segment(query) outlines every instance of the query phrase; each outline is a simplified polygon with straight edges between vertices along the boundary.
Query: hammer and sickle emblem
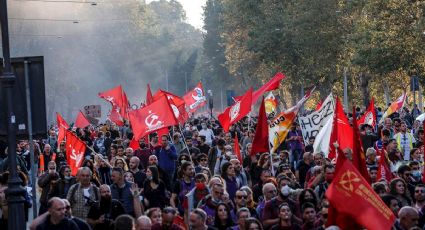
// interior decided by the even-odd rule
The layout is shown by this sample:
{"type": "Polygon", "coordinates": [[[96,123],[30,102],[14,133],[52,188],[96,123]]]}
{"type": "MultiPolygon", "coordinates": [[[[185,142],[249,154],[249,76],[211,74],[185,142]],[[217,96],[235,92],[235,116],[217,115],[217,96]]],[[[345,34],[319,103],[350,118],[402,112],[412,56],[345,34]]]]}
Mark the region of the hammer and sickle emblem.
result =
{"type": "Polygon", "coordinates": [[[354,188],[353,183],[356,183],[361,181],[361,180],[355,172],[348,170],[342,176],[339,182],[339,183],[342,187],[343,188],[348,191],[353,192],[354,188]]]}
{"type": "Polygon", "coordinates": [[[145,119],[145,123],[148,127],[152,127],[157,125],[160,121],[158,119],[159,117],[154,113],[152,113],[148,115],[145,119]]]}

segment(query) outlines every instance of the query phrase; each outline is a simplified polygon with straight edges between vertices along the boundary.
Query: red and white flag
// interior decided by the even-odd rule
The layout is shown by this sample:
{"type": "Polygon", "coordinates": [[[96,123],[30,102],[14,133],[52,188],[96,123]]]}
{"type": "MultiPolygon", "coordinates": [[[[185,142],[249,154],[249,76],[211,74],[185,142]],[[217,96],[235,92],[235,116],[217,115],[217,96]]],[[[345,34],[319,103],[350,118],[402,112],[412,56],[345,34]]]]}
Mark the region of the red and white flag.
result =
{"type": "Polygon", "coordinates": [[[404,92],[397,100],[393,102],[383,115],[379,122],[380,123],[381,123],[388,117],[392,114],[396,112],[402,108],[403,108],[406,97],[406,93],[404,92]]]}
{"type": "Polygon", "coordinates": [[[206,104],[205,90],[204,92],[204,90],[201,82],[199,82],[195,88],[184,95],[183,98],[187,106],[188,111],[192,113],[196,111],[199,107],[200,108],[206,104]]]}
{"type": "Polygon", "coordinates": [[[175,116],[179,123],[182,124],[188,119],[188,113],[187,115],[185,100],[184,102],[183,98],[177,96],[169,92],[162,90],[158,90],[153,97],[153,101],[155,101],[163,97],[164,95],[167,98],[175,116]]]}
{"type": "Polygon", "coordinates": [[[244,117],[251,111],[252,97],[252,88],[250,88],[244,95],[241,99],[241,100],[236,101],[232,106],[226,108],[224,112],[218,116],[218,119],[223,128],[225,132],[228,132],[230,126],[240,120],[244,117]]]}
{"type": "Polygon", "coordinates": [[[66,131],[66,148],[67,162],[71,169],[71,175],[75,176],[77,174],[78,168],[80,168],[83,162],[84,158],[84,154],[86,150],[86,143],[81,140],[73,133],[70,131],[66,131]]]}
{"type": "MultiPolygon", "coordinates": [[[[265,84],[254,92],[253,91],[252,98],[252,104],[255,104],[260,97],[266,92],[274,90],[278,88],[280,84],[280,81],[285,78],[285,76],[284,74],[279,72],[271,79],[265,84]]],[[[234,98],[237,100],[239,100],[243,97],[241,96],[237,97],[234,98]]]]}
{"type": "Polygon", "coordinates": [[[384,150],[380,150],[380,157],[379,161],[377,177],[377,181],[381,181],[379,180],[384,179],[388,182],[390,182],[394,177],[390,169],[385,151],[384,150]]]}
{"type": "Polygon", "coordinates": [[[175,117],[173,111],[167,98],[163,96],[145,107],[130,111],[129,116],[134,135],[134,139],[138,140],[152,132],[166,127],[171,126],[178,124],[178,122],[175,117]]]}
{"type": "Polygon", "coordinates": [[[357,123],[360,125],[367,124],[375,128],[376,124],[376,112],[374,104],[374,100],[372,97],[372,99],[370,102],[368,107],[363,116],[358,119],[357,123]]]}
{"type": "Polygon", "coordinates": [[[119,85],[119,86],[103,92],[101,92],[97,95],[101,98],[102,98],[111,103],[112,107],[112,109],[111,116],[117,117],[116,116],[116,115],[112,113],[119,113],[123,120],[124,119],[128,119],[129,103],[126,95],[124,91],[123,90],[121,85],[119,85]]]}
{"type": "Polygon", "coordinates": [[[90,125],[90,123],[83,113],[80,110],[79,112],[76,119],[75,123],[75,127],[79,128],[83,128],[82,129],[90,125]]]}
{"type": "Polygon", "coordinates": [[[58,148],[60,144],[65,138],[66,134],[66,130],[69,129],[69,126],[63,117],[58,113],[57,112],[57,117],[58,135],[58,148]]]}

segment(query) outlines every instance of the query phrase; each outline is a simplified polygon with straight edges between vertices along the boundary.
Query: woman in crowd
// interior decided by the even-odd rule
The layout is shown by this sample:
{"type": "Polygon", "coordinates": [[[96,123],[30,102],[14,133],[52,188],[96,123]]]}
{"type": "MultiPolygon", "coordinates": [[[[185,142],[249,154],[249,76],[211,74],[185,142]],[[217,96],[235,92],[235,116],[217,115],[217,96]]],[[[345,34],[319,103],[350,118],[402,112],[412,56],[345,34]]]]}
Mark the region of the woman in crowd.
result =
{"type": "Polygon", "coordinates": [[[167,205],[166,190],[164,183],[159,179],[159,175],[158,170],[156,166],[149,166],[146,172],[147,179],[145,181],[143,188],[143,192],[144,198],[143,202],[145,207],[149,208],[158,207],[162,209],[163,208],[167,205]]]}
{"type": "Polygon", "coordinates": [[[214,227],[220,230],[227,230],[234,226],[230,212],[230,209],[228,205],[224,203],[221,203],[217,205],[215,212],[215,216],[214,223],[213,227],[214,227]]]}
{"type": "Polygon", "coordinates": [[[292,211],[287,203],[282,203],[279,207],[279,221],[277,225],[272,226],[271,230],[301,230],[301,228],[297,223],[296,225],[295,220],[293,217],[292,211]]]}
{"type": "Polygon", "coordinates": [[[409,206],[413,203],[412,202],[406,183],[403,179],[399,178],[396,178],[392,180],[390,184],[390,194],[394,196],[401,202],[402,206],[409,206]]]}

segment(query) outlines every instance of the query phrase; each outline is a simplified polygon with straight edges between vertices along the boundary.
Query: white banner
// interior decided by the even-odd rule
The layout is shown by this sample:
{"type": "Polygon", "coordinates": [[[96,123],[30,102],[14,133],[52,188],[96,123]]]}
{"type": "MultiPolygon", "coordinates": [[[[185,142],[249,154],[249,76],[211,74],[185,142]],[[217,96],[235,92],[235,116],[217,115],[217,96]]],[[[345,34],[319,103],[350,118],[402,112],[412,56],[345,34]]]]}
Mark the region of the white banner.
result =
{"type": "Polygon", "coordinates": [[[308,115],[303,117],[298,117],[298,122],[301,127],[303,138],[306,145],[308,145],[308,141],[310,137],[314,137],[318,135],[319,132],[329,119],[333,119],[333,116],[335,108],[335,102],[332,93],[331,93],[322,104],[321,108],[317,111],[315,111],[308,115]]]}

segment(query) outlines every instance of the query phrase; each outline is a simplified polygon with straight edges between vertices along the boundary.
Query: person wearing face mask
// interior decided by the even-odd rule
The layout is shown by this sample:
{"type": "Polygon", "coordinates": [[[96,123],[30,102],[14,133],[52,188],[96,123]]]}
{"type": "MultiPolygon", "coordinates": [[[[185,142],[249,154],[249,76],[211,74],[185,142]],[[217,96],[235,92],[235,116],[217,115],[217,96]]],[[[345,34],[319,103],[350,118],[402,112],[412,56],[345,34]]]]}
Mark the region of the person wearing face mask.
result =
{"type": "MultiPolygon", "coordinates": [[[[262,213],[263,221],[263,225],[264,229],[269,229],[274,225],[279,223],[279,206],[283,203],[288,203],[289,206],[291,210],[296,210],[297,205],[295,201],[294,200],[290,198],[290,196],[292,189],[287,185],[288,184],[284,185],[283,184],[285,183],[278,183],[278,184],[283,186],[281,186],[277,196],[266,203],[262,213]]],[[[289,180],[289,178],[284,177],[280,178],[279,177],[279,182],[282,182],[286,180],[289,180]]]]}
{"type": "Polygon", "coordinates": [[[55,197],[66,198],[69,189],[72,185],[76,183],[76,181],[75,177],[71,176],[71,168],[68,166],[62,166],[59,171],[59,176],[60,176],[59,180],[55,183],[49,195],[49,197],[55,197]]]}
{"type": "Polygon", "coordinates": [[[99,190],[100,192],[100,201],[98,205],[91,206],[87,216],[87,222],[92,226],[93,230],[103,230],[108,229],[110,224],[119,216],[126,213],[122,204],[122,203],[115,199],[112,199],[111,191],[109,186],[104,184],[100,186],[99,190]]]}
{"type": "Polygon", "coordinates": [[[318,199],[322,199],[328,187],[332,181],[334,176],[335,171],[335,167],[332,165],[326,165],[322,168],[324,169],[321,175],[324,181],[316,186],[314,190],[315,194],[316,194],[318,199]]]}
{"type": "Polygon", "coordinates": [[[183,136],[186,137],[192,137],[193,135],[193,134],[191,130],[191,126],[190,124],[186,124],[184,129],[183,132],[183,136]]]}
{"type": "Polygon", "coordinates": [[[207,176],[201,173],[197,173],[195,176],[195,187],[190,191],[186,194],[182,205],[184,209],[184,213],[185,219],[186,221],[189,217],[189,215],[192,211],[194,209],[198,206],[199,202],[203,199],[209,194],[209,190],[207,186],[207,176]]]}
{"type": "Polygon", "coordinates": [[[374,148],[380,151],[385,150],[385,149],[388,144],[391,134],[389,130],[387,129],[383,129],[381,132],[381,138],[377,141],[375,143],[374,148]]]}
{"type": "Polygon", "coordinates": [[[421,170],[420,163],[416,161],[411,161],[409,164],[410,169],[411,167],[412,173],[411,183],[416,186],[422,182],[422,172],[421,170]]]}
{"type": "Polygon", "coordinates": [[[212,145],[212,141],[213,141],[215,137],[213,131],[209,128],[205,122],[202,122],[201,124],[202,128],[200,132],[199,130],[199,135],[201,136],[205,136],[205,143],[210,146],[212,145]]]}

